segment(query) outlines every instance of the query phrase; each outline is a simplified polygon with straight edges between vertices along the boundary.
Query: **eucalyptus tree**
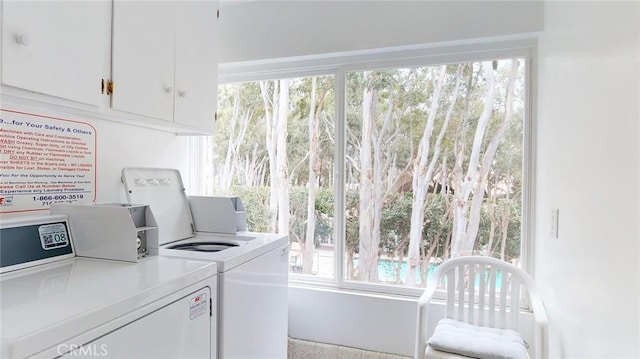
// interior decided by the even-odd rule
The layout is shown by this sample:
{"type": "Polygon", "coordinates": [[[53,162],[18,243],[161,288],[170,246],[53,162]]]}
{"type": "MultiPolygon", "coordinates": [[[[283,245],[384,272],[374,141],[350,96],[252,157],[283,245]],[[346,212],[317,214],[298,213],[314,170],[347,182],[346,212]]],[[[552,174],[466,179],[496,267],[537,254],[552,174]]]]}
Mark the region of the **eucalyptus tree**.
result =
{"type": "Polygon", "coordinates": [[[376,140],[374,128],[376,124],[376,103],[378,99],[378,90],[373,83],[375,80],[369,72],[364,72],[365,85],[363,90],[362,113],[362,127],[360,147],[360,176],[359,189],[360,193],[359,214],[359,262],[358,266],[360,279],[371,281],[377,281],[378,251],[380,236],[380,223],[381,205],[380,190],[381,184],[376,172],[379,168],[374,169],[373,144],[376,140]]]}
{"type": "Polygon", "coordinates": [[[289,80],[276,80],[274,81],[264,81],[260,82],[261,93],[264,107],[266,132],[265,137],[266,148],[269,160],[268,164],[270,184],[269,211],[271,215],[270,226],[270,231],[285,234],[289,234],[289,201],[288,168],[286,148],[287,126],[289,103],[289,80]]]}
{"type": "MultiPolygon", "coordinates": [[[[504,97],[504,110],[493,111],[496,104],[496,92],[495,73],[498,69],[495,63],[491,61],[481,62],[481,71],[477,71],[484,85],[484,102],[482,110],[477,120],[470,151],[467,153],[466,139],[467,131],[462,131],[456,141],[456,159],[453,171],[454,176],[455,200],[453,230],[453,237],[451,247],[451,256],[472,255],[479,228],[481,211],[487,185],[487,181],[498,147],[511,123],[513,116],[514,89],[519,66],[519,59],[511,59],[504,97]],[[490,123],[493,125],[493,135],[489,134],[490,123]]],[[[471,117],[470,111],[471,107],[467,105],[466,119],[471,117]]]]}
{"type": "Polygon", "coordinates": [[[482,250],[484,254],[498,257],[508,261],[519,256],[520,252],[518,247],[515,252],[510,249],[510,242],[514,242],[519,236],[521,231],[520,224],[520,219],[522,203],[522,173],[521,169],[523,165],[522,158],[522,130],[523,124],[521,111],[514,111],[514,119],[503,140],[503,144],[499,148],[494,161],[492,170],[488,178],[486,203],[484,207],[490,220],[487,237],[482,250]]]}
{"type": "Polygon", "coordinates": [[[447,79],[447,64],[436,68],[430,68],[432,81],[431,90],[431,96],[427,119],[422,136],[419,142],[417,154],[413,162],[413,173],[412,182],[413,200],[411,210],[411,226],[408,256],[408,266],[406,284],[410,286],[416,286],[416,274],[420,267],[421,259],[421,245],[423,241],[423,235],[425,211],[428,188],[432,181],[435,169],[438,164],[443,141],[455,109],[461,82],[464,65],[452,66],[456,70],[453,81],[453,88],[449,96],[449,104],[432,150],[431,145],[436,119],[439,114],[441,103],[441,95],[446,85],[447,79]]]}
{"type": "Polygon", "coordinates": [[[402,77],[397,70],[380,70],[348,73],[347,78],[348,93],[347,128],[347,187],[357,187],[359,195],[357,214],[359,223],[358,238],[358,279],[375,283],[378,279],[378,262],[380,254],[382,211],[387,197],[398,190],[393,184],[404,174],[404,170],[398,170],[398,163],[403,161],[393,149],[396,143],[406,129],[406,125],[398,114],[406,110],[400,100],[402,91],[400,84],[402,77]]]}
{"type": "MultiPolygon", "coordinates": [[[[308,178],[307,182],[308,196],[307,202],[306,233],[305,240],[303,246],[303,273],[310,273],[313,265],[313,251],[316,234],[316,193],[320,184],[321,172],[321,160],[322,156],[320,142],[320,123],[328,93],[330,92],[331,88],[320,84],[320,95],[317,94],[318,80],[317,76],[310,79],[310,88],[308,100],[308,106],[309,110],[308,115],[308,178]]],[[[330,155],[324,158],[331,158],[334,157],[330,155]]]]}
{"type": "Polygon", "coordinates": [[[259,96],[259,89],[256,83],[238,83],[220,85],[218,99],[219,105],[217,127],[215,135],[210,138],[211,158],[213,166],[214,177],[212,185],[216,187],[216,191],[227,192],[232,185],[242,184],[252,186],[263,185],[265,180],[264,169],[265,158],[263,132],[261,124],[264,117],[262,106],[256,100],[259,96]]]}

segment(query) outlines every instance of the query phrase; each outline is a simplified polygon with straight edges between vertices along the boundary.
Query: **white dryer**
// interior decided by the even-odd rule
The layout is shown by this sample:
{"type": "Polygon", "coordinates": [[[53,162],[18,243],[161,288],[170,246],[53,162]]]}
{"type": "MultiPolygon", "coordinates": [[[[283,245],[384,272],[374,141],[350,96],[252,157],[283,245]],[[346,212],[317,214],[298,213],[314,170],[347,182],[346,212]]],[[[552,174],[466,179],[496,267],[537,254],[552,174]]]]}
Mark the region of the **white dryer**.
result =
{"type": "Polygon", "coordinates": [[[11,220],[3,218],[0,224],[0,305],[1,327],[0,358],[104,357],[115,358],[216,358],[216,343],[210,339],[216,335],[217,269],[215,263],[184,258],[156,257],[137,263],[75,257],[66,216],[27,217],[11,220]]]}
{"type": "Polygon", "coordinates": [[[191,212],[179,172],[172,169],[140,168],[124,168],[122,177],[129,202],[149,205],[155,217],[159,232],[160,256],[182,257],[216,262],[218,270],[218,357],[222,359],[283,359],[287,357],[288,311],[288,236],[265,233],[243,232],[233,235],[199,232],[192,219],[191,212]]]}

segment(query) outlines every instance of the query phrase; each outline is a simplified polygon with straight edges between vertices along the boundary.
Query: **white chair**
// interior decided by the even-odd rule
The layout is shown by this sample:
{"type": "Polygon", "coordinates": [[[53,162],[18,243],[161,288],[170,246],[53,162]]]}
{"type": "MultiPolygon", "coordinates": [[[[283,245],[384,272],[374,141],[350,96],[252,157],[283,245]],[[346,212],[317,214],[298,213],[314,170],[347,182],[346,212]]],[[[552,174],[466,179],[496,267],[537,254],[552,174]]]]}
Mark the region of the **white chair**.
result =
{"type": "Polygon", "coordinates": [[[522,358],[548,358],[547,315],[533,279],[521,269],[509,263],[494,258],[477,256],[467,256],[450,259],[441,264],[427,283],[427,288],[418,301],[415,358],[522,358]],[[445,288],[446,298],[446,308],[442,308],[442,300],[433,297],[440,288],[445,288]],[[527,299],[528,308],[521,308],[521,298],[527,299]],[[526,332],[531,344],[527,343],[520,334],[526,332]]]}

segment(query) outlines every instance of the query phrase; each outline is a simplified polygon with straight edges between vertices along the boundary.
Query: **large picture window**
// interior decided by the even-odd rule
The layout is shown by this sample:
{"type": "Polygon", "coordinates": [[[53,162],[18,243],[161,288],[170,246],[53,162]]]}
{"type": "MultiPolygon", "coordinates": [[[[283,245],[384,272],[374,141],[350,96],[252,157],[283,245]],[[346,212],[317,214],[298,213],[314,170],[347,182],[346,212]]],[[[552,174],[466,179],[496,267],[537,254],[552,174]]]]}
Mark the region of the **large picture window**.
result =
{"type": "Polygon", "coordinates": [[[487,255],[520,265],[527,252],[528,174],[528,61],[526,56],[497,56],[477,60],[394,66],[392,62],[382,66],[358,69],[357,64],[312,76],[280,76],[258,81],[226,82],[219,86],[219,113],[216,134],[207,140],[205,194],[229,194],[241,196],[248,211],[249,231],[285,233],[289,235],[291,279],[319,280],[333,285],[396,292],[407,292],[399,287],[424,287],[428,277],[440,263],[452,257],[464,255],[487,255]]]}

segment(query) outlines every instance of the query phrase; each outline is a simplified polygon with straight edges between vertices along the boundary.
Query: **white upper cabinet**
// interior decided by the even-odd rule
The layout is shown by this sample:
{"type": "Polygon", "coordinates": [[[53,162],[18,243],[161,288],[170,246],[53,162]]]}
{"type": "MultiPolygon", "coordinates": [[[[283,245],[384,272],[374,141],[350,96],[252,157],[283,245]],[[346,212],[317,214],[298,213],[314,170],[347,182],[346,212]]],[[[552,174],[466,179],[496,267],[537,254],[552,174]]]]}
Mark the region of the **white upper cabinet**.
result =
{"type": "Polygon", "coordinates": [[[2,1],[2,83],[5,85],[94,106],[99,106],[103,100],[101,96],[101,79],[108,77],[109,66],[111,1],[2,1]]]}
{"type": "Polygon", "coordinates": [[[217,89],[217,3],[210,1],[160,1],[140,2],[115,0],[113,11],[112,74],[114,89],[112,96],[112,109],[158,119],[209,133],[213,132],[217,89]]]}
{"type": "Polygon", "coordinates": [[[177,11],[175,71],[175,122],[182,124],[213,131],[215,124],[214,119],[217,108],[218,49],[217,40],[217,4],[213,2],[184,2],[177,11]]]}
{"type": "Polygon", "coordinates": [[[178,3],[171,1],[158,1],[148,2],[115,0],[113,10],[112,69],[112,79],[114,83],[114,91],[112,95],[112,108],[118,110],[169,121],[173,120],[174,67],[175,47],[175,13],[178,3]]]}
{"type": "Polygon", "coordinates": [[[1,66],[2,102],[8,104],[44,104],[62,107],[87,116],[186,134],[210,134],[214,132],[217,94],[217,20],[218,2],[213,0],[184,1],[176,0],[102,0],[44,1],[1,0],[0,5],[2,23],[1,66]]]}

